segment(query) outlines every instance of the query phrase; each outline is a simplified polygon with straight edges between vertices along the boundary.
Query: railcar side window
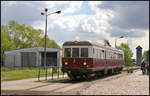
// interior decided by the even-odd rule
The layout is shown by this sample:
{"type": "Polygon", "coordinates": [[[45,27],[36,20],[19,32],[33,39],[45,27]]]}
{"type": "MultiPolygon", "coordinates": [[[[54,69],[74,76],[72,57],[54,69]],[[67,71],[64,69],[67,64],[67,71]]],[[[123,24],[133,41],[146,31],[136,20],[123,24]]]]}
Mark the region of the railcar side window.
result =
{"type": "Polygon", "coordinates": [[[101,60],[102,56],[101,50],[98,50],[99,54],[99,57],[101,60]]]}
{"type": "Polygon", "coordinates": [[[123,59],[123,58],[122,54],[118,54],[118,59],[123,59]]]}
{"type": "Polygon", "coordinates": [[[79,57],[79,48],[72,48],[72,57],[79,57]]]}
{"type": "Polygon", "coordinates": [[[95,50],[93,47],[93,55],[95,50]]]}
{"type": "Polygon", "coordinates": [[[104,50],[101,50],[102,55],[102,59],[106,58],[104,56],[104,50]]]}
{"type": "Polygon", "coordinates": [[[123,59],[123,55],[121,53],[120,56],[121,54],[121,59],[123,59]]]}
{"type": "Polygon", "coordinates": [[[88,57],[88,48],[81,48],[81,57],[88,57]]]}
{"type": "Polygon", "coordinates": [[[109,54],[107,50],[106,53],[106,59],[109,59],[109,54]]]}
{"type": "Polygon", "coordinates": [[[64,53],[64,57],[71,57],[71,48],[65,48],[64,53]]]}

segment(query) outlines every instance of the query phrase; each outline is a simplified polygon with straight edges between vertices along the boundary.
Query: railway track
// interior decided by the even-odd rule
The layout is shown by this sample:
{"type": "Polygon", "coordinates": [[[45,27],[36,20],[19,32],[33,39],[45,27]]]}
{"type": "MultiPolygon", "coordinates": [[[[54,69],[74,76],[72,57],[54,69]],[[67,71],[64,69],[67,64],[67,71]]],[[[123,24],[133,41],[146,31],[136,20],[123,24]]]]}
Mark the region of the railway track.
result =
{"type": "MultiPolygon", "coordinates": [[[[57,80],[50,82],[47,83],[42,85],[33,87],[23,90],[3,90],[7,92],[7,95],[16,95],[27,94],[31,95],[35,94],[39,95],[46,94],[50,94],[54,95],[56,94],[60,95],[71,94],[69,95],[73,94],[77,94],[79,95],[81,90],[83,91],[85,90],[94,84],[98,83],[96,82],[101,82],[117,79],[124,76],[131,75],[126,71],[128,70],[124,70],[119,74],[115,74],[102,76],[98,78],[94,78],[94,79],[88,81],[84,80],[73,81],[68,78],[63,79],[59,80],[57,80]]],[[[135,71],[138,69],[134,69],[135,71]]]]}

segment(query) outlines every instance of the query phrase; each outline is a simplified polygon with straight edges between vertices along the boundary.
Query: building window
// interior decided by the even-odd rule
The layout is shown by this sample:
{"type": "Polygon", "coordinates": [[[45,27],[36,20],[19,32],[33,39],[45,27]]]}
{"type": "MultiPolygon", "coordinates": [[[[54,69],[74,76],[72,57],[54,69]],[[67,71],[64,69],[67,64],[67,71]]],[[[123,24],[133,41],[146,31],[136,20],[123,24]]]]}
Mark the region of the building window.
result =
{"type": "Polygon", "coordinates": [[[88,57],[88,48],[81,48],[81,57],[88,57]]]}
{"type": "Polygon", "coordinates": [[[64,53],[64,57],[71,57],[71,48],[65,48],[64,53]]]}
{"type": "Polygon", "coordinates": [[[79,48],[72,48],[72,57],[79,57],[79,48]]]}

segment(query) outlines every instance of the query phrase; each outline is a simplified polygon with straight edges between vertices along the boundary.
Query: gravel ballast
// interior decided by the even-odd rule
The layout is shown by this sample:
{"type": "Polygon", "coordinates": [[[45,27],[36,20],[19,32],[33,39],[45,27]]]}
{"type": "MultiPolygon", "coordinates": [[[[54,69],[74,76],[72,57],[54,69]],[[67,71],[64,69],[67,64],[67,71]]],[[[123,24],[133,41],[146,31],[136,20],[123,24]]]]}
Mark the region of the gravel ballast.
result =
{"type": "Polygon", "coordinates": [[[135,73],[129,74],[119,78],[106,81],[103,81],[95,83],[90,85],[91,86],[83,90],[78,91],[79,94],[82,95],[149,95],[149,76],[147,75],[142,75],[142,74],[141,70],[136,70],[138,71],[133,72],[135,73]]]}

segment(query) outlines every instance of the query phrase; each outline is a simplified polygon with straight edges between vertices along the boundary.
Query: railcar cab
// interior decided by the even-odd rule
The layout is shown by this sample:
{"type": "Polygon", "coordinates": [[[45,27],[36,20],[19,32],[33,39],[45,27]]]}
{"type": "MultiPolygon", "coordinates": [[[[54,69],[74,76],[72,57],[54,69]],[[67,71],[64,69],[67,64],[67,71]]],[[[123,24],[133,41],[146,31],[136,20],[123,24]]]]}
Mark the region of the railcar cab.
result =
{"type": "Polygon", "coordinates": [[[62,47],[63,51],[62,66],[62,68],[87,68],[91,67],[92,63],[91,65],[92,61],[91,59],[92,57],[92,47],[89,42],[85,41],[68,41],[70,42],[65,42],[63,45],[63,49],[62,47]]]}

